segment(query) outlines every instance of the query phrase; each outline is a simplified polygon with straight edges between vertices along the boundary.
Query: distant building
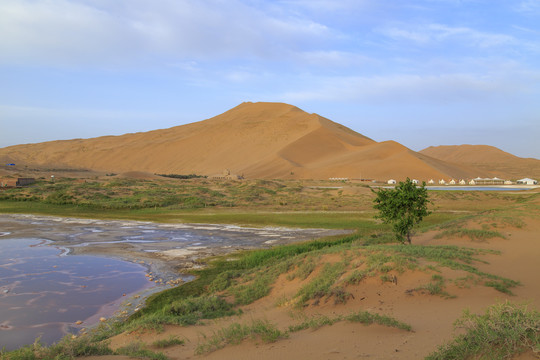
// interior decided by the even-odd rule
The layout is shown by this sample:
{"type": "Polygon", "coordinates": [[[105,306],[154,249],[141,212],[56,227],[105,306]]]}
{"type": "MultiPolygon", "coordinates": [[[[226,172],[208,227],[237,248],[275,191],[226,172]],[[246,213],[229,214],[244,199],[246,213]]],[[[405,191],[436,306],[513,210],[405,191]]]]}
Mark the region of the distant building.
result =
{"type": "Polygon", "coordinates": [[[443,179],[441,179],[441,181],[440,179],[438,183],[441,185],[445,185],[446,183],[447,182],[443,179]]]}
{"type": "Polygon", "coordinates": [[[20,187],[30,185],[36,182],[34,178],[22,178],[14,179],[8,178],[6,179],[0,179],[0,187],[20,187]]]}
{"type": "Polygon", "coordinates": [[[473,179],[469,181],[469,185],[476,185],[476,181],[473,179]]]}
{"type": "Polygon", "coordinates": [[[428,184],[435,184],[435,181],[432,179],[431,178],[428,182],[428,184]]]}
{"type": "Polygon", "coordinates": [[[350,179],[348,178],[340,178],[334,177],[336,178],[329,178],[330,181],[347,181],[350,179]]]}
{"type": "Polygon", "coordinates": [[[509,180],[505,180],[504,183],[504,185],[512,185],[513,183],[513,182],[509,180]]]}
{"type": "Polygon", "coordinates": [[[449,184],[452,185],[456,185],[456,180],[452,179],[453,180],[450,180],[449,184]]]}
{"type": "Polygon", "coordinates": [[[391,179],[386,182],[389,184],[395,184],[398,182],[396,180],[392,179],[391,179]]]}
{"type": "Polygon", "coordinates": [[[17,181],[16,186],[25,186],[30,185],[36,182],[34,178],[18,178],[17,181]]]}
{"type": "Polygon", "coordinates": [[[417,185],[418,183],[419,185],[419,180],[415,179],[414,180],[413,178],[412,183],[417,185]]]}
{"type": "Polygon", "coordinates": [[[462,178],[459,182],[460,185],[466,185],[467,184],[465,180],[463,179],[462,178]]]}
{"type": "Polygon", "coordinates": [[[516,183],[520,185],[536,185],[538,184],[537,180],[532,179],[528,178],[522,178],[524,179],[517,180],[517,182],[516,183]]]}
{"type": "Polygon", "coordinates": [[[476,185],[502,185],[504,184],[504,180],[496,177],[492,178],[482,178],[478,177],[474,179],[476,185]]]}
{"type": "Polygon", "coordinates": [[[210,179],[221,180],[239,180],[244,179],[244,177],[239,175],[233,174],[232,175],[229,169],[225,169],[222,174],[215,175],[209,176],[210,179]]]}

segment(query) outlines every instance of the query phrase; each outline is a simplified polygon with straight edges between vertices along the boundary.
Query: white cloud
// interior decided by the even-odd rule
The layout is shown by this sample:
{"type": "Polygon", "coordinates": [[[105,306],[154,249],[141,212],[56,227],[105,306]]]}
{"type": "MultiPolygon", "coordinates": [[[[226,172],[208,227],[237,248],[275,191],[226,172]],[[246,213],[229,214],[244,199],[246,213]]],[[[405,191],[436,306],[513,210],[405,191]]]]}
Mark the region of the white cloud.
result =
{"type": "Polygon", "coordinates": [[[324,77],[306,79],[306,90],[289,91],[281,95],[284,101],[295,103],[301,101],[328,101],[366,103],[384,103],[388,105],[398,103],[412,103],[417,104],[428,103],[435,104],[458,103],[472,103],[488,101],[495,99],[503,100],[532,91],[538,91],[535,87],[536,79],[539,74],[521,73],[516,72],[512,74],[491,75],[487,74],[466,74],[418,75],[402,74],[375,76],[370,77],[358,76],[324,77]]]}
{"type": "Polygon", "coordinates": [[[0,61],[11,63],[36,63],[69,64],[83,62],[107,62],[117,59],[122,61],[150,59],[166,55],[182,60],[203,58],[244,57],[276,57],[312,46],[332,36],[329,28],[308,19],[288,14],[276,16],[263,11],[239,0],[222,1],[202,0],[197,1],[181,0],[121,0],[113,2],[93,0],[56,0],[42,1],[20,0],[1,0],[0,5],[0,61]]]}
{"type": "Polygon", "coordinates": [[[417,43],[421,45],[427,45],[433,43],[438,43],[446,41],[459,41],[469,46],[489,47],[502,46],[517,43],[516,39],[509,35],[484,32],[466,27],[453,27],[441,24],[432,23],[419,26],[409,26],[404,24],[396,26],[383,27],[378,29],[378,32],[394,40],[405,40],[417,43]]]}
{"type": "Polygon", "coordinates": [[[373,62],[374,60],[366,56],[351,52],[335,50],[318,50],[314,51],[297,52],[295,56],[300,63],[310,65],[328,67],[330,68],[335,67],[339,67],[358,66],[364,64],[373,62]]]}
{"type": "Polygon", "coordinates": [[[349,11],[365,7],[373,3],[373,0],[280,0],[279,3],[294,7],[307,9],[315,12],[322,13],[340,11],[349,11]]]}
{"type": "Polygon", "coordinates": [[[536,14],[540,13],[540,1],[538,0],[526,0],[519,2],[519,3],[516,8],[519,12],[536,14]]]}

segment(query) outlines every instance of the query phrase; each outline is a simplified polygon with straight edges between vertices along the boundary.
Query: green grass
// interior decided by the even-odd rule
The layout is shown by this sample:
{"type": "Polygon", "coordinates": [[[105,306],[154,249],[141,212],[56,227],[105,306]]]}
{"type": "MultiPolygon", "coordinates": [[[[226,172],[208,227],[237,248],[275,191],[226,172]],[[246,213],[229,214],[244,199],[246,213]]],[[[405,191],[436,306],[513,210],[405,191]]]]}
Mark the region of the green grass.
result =
{"type": "Polygon", "coordinates": [[[417,290],[422,291],[423,290],[427,291],[430,295],[438,295],[445,298],[451,298],[455,296],[450,295],[445,289],[445,280],[442,276],[438,274],[434,274],[433,276],[432,274],[431,282],[415,290],[417,290]]]}
{"type": "Polygon", "coordinates": [[[129,344],[116,350],[115,353],[117,355],[125,355],[131,358],[145,359],[156,360],[168,360],[168,357],[161,353],[157,353],[150,350],[146,348],[144,344],[140,342],[133,342],[129,344]]]}
{"type": "Polygon", "coordinates": [[[274,342],[281,338],[287,338],[287,334],[279,330],[272,324],[268,321],[264,320],[255,320],[249,325],[234,323],[227,327],[216,331],[210,338],[208,338],[197,346],[196,353],[200,355],[212,352],[224,347],[228,344],[238,344],[248,338],[255,339],[259,339],[266,343],[274,342]]]}
{"type": "MultiPolygon", "coordinates": [[[[296,303],[303,305],[309,300],[333,297],[336,302],[346,302],[349,295],[345,286],[360,284],[366,277],[387,276],[413,269],[440,271],[443,267],[465,271],[469,274],[462,282],[485,285],[509,295],[518,282],[480,271],[475,264],[483,262],[481,256],[497,252],[452,246],[405,246],[390,243],[393,237],[388,226],[373,221],[372,197],[363,195],[348,197],[335,191],[311,189],[303,182],[261,181],[234,183],[219,183],[198,179],[169,184],[120,179],[105,183],[93,182],[77,185],[68,182],[3,193],[0,202],[0,213],[27,213],[105,219],[125,219],[164,222],[191,222],[245,224],[253,226],[278,226],[357,229],[355,234],[281,246],[265,250],[246,251],[207,260],[207,268],[192,271],[196,279],[183,285],[151,296],[142,310],[132,315],[127,322],[101,325],[80,343],[63,342],[57,346],[20,349],[20,353],[2,353],[3,359],[27,359],[70,358],[71,354],[108,354],[110,350],[99,342],[121,331],[145,328],[159,330],[166,324],[190,325],[199,321],[238,313],[237,305],[248,304],[268,294],[278,276],[287,272],[289,279],[309,280],[297,294],[296,303]],[[341,257],[337,263],[320,264],[321,259],[326,253],[341,257]],[[234,305],[225,301],[223,297],[234,298],[234,305]]],[[[490,227],[502,225],[520,227],[523,223],[512,220],[515,211],[510,209],[477,214],[485,194],[475,194],[470,200],[469,208],[462,212],[438,211],[426,217],[418,231],[432,230],[441,227],[443,231],[459,228],[472,219],[483,227],[479,232],[468,232],[478,237],[490,235],[490,227]]],[[[287,335],[267,322],[249,325],[236,325],[207,339],[199,348],[204,352],[249,338],[271,341],[287,335]]],[[[381,315],[360,312],[347,317],[312,319],[299,327],[315,328],[343,320],[374,323],[406,329],[406,325],[381,315]]],[[[429,290],[433,294],[444,294],[445,279],[434,274],[429,290]]],[[[127,351],[142,356],[162,356],[148,353],[142,344],[132,344],[127,351]]],[[[465,193],[452,195],[458,202],[473,196],[465,193]]],[[[535,205],[520,200],[519,204],[540,211],[535,205]]],[[[455,201],[444,195],[435,195],[446,202],[455,201]]],[[[500,199],[502,204],[519,203],[515,200],[500,199]]]]}
{"type": "Polygon", "coordinates": [[[291,332],[295,332],[308,329],[317,329],[324,326],[330,326],[341,321],[346,321],[364,324],[365,325],[378,324],[383,326],[392,327],[407,331],[412,331],[412,327],[408,324],[399,321],[392,317],[366,311],[360,311],[347,315],[341,315],[333,317],[323,316],[314,316],[298,324],[289,326],[288,331],[291,332]]]}
{"type": "Polygon", "coordinates": [[[109,209],[103,212],[103,209],[77,205],[67,204],[62,205],[37,202],[28,202],[0,200],[0,213],[50,215],[68,217],[74,217],[111,220],[117,219],[122,220],[128,220],[149,221],[167,223],[175,222],[186,223],[201,223],[246,225],[262,227],[267,226],[276,226],[306,228],[346,229],[358,229],[363,233],[374,233],[386,227],[375,223],[370,216],[360,216],[354,213],[310,211],[311,212],[297,211],[280,212],[272,211],[256,211],[223,208],[211,211],[193,209],[183,210],[157,207],[140,209],[109,209]]]}
{"type": "Polygon", "coordinates": [[[460,228],[458,229],[447,229],[440,233],[435,237],[437,239],[445,237],[467,237],[474,241],[484,241],[488,239],[495,238],[500,238],[505,239],[504,235],[497,231],[481,229],[474,229],[460,228]]]}
{"type": "Polygon", "coordinates": [[[453,341],[440,347],[437,351],[427,357],[428,360],[438,360],[497,359],[507,359],[528,350],[534,351],[540,349],[540,312],[533,310],[529,310],[526,305],[517,305],[507,302],[490,306],[483,315],[475,315],[466,310],[461,318],[456,321],[455,326],[464,329],[465,333],[456,337],[453,341]]]}
{"type": "Polygon", "coordinates": [[[305,304],[308,300],[315,299],[319,299],[325,296],[329,297],[332,295],[331,288],[337,280],[345,271],[345,265],[341,262],[332,264],[326,263],[319,274],[307,284],[301,287],[296,296],[299,298],[297,304],[300,306],[305,304]]]}
{"type": "Polygon", "coordinates": [[[186,326],[196,324],[203,319],[212,319],[239,314],[238,310],[234,309],[232,305],[220,297],[212,295],[202,295],[198,296],[189,296],[177,299],[172,299],[159,310],[142,317],[134,317],[133,321],[129,324],[129,328],[134,329],[141,328],[161,331],[163,324],[170,324],[186,326]]]}
{"type": "Polygon", "coordinates": [[[173,346],[181,345],[185,345],[185,341],[171,334],[168,338],[164,339],[157,340],[152,343],[152,346],[159,348],[165,348],[173,346]]]}
{"type": "Polygon", "coordinates": [[[80,357],[95,355],[108,355],[114,353],[108,346],[108,342],[93,342],[91,338],[87,337],[77,337],[73,338],[71,335],[67,335],[57,343],[48,347],[43,345],[38,338],[33,344],[22,347],[16,351],[6,352],[0,349],[0,360],[48,360],[48,359],[69,360],[80,357]]]}
{"type": "Polygon", "coordinates": [[[360,311],[347,316],[346,315],[345,319],[351,322],[358,322],[367,325],[373,324],[373,323],[389,327],[392,327],[407,331],[412,331],[412,327],[408,324],[399,321],[392,317],[387,316],[369,312],[365,311],[360,311]]]}

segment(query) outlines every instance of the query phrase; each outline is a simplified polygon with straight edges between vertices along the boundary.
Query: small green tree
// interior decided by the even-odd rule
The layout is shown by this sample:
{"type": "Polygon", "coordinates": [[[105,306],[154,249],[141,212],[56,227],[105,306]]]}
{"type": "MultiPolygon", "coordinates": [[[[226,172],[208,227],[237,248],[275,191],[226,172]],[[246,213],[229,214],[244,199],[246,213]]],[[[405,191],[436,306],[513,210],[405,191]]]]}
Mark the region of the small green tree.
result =
{"type": "Polygon", "coordinates": [[[376,191],[372,190],[376,195],[374,208],[380,210],[376,218],[382,219],[384,223],[391,223],[392,227],[397,239],[403,243],[407,242],[411,244],[411,232],[414,226],[422,221],[423,218],[431,213],[427,208],[429,202],[425,181],[421,187],[417,187],[408,177],[405,182],[400,182],[394,189],[388,189],[382,188],[376,191]]]}

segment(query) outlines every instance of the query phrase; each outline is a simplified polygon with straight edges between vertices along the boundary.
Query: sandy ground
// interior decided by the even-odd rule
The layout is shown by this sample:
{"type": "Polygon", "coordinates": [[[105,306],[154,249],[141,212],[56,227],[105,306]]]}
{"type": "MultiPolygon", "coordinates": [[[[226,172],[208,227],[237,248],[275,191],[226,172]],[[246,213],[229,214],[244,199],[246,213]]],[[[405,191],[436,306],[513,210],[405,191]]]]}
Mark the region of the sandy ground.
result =
{"type": "MultiPolygon", "coordinates": [[[[298,283],[280,278],[269,296],[243,308],[243,315],[214,321],[208,321],[203,325],[184,327],[168,326],[162,334],[153,332],[122,334],[112,339],[111,348],[117,348],[139,340],[148,345],[158,339],[165,339],[174,335],[186,340],[185,344],[161,350],[171,359],[369,359],[422,359],[456,334],[452,324],[466,308],[475,313],[482,313],[490,305],[507,300],[517,303],[527,303],[536,309],[540,309],[540,296],[538,255],[540,251],[540,219],[525,219],[527,225],[523,228],[507,228],[503,230],[506,239],[495,238],[484,242],[473,242],[467,239],[453,238],[435,239],[435,233],[425,233],[415,239],[417,244],[448,244],[497,250],[501,255],[483,255],[482,258],[490,263],[479,265],[480,270],[520,281],[522,285],[513,289],[515,296],[506,295],[491,288],[479,285],[468,288],[448,287],[448,291],[457,297],[448,299],[437,296],[417,293],[407,294],[406,290],[421,286],[429,279],[429,275],[419,272],[408,272],[399,276],[398,284],[384,283],[374,279],[363,282],[357,286],[346,288],[355,296],[344,305],[322,302],[317,306],[309,306],[300,311],[291,306],[278,306],[277,301],[285,296],[290,296],[298,290],[298,283]],[[291,325],[300,323],[302,318],[319,314],[331,317],[340,314],[349,314],[361,310],[366,310],[392,316],[413,326],[412,332],[376,325],[367,326],[348,322],[339,322],[333,325],[291,333],[289,337],[273,343],[264,343],[259,340],[247,340],[238,345],[232,345],[205,355],[196,355],[195,351],[198,344],[218,330],[234,322],[248,324],[257,319],[268,320],[282,330],[291,325]]],[[[517,359],[534,359],[533,353],[526,353],[517,359]]],[[[100,359],[122,359],[123,357],[102,357],[100,359]]],[[[451,269],[444,276],[452,275],[451,269]]]]}

